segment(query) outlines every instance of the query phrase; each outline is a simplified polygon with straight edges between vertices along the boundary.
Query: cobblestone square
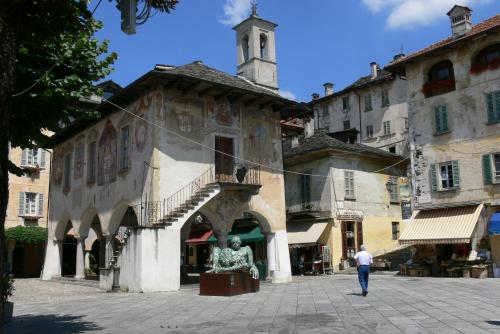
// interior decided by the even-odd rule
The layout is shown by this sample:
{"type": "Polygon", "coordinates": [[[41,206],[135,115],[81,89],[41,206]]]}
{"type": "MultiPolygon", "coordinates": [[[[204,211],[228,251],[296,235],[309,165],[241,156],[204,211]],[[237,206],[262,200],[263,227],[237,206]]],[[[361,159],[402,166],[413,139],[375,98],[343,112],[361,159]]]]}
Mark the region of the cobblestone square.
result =
{"type": "Polygon", "coordinates": [[[5,326],[7,334],[45,333],[57,334],[78,333],[313,333],[500,333],[500,279],[468,279],[418,278],[371,275],[369,296],[361,297],[356,275],[338,275],[324,277],[296,277],[293,282],[285,285],[263,284],[259,293],[230,297],[213,297],[199,296],[197,286],[188,286],[178,292],[145,294],[105,293],[95,288],[59,282],[44,282],[34,279],[16,280],[14,321],[5,326]]]}

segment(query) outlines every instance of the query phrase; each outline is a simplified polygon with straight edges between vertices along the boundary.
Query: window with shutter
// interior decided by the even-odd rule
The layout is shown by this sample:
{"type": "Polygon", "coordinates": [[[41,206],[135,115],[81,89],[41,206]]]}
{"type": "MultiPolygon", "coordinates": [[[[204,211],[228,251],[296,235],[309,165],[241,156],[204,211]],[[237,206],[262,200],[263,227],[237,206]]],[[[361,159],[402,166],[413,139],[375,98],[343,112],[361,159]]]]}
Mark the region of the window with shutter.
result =
{"type": "Polygon", "coordinates": [[[488,123],[495,123],[500,122],[500,91],[490,93],[486,94],[487,110],[487,115],[488,123]]]}
{"type": "Polygon", "coordinates": [[[386,107],[389,106],[390,102],[389,101],[389,94],[387,89],[383,89],[381,95],[381,105],[382,107],[386,107]]]}
{"type": "Polygon", "coordinates": [[[373,138],[373,125],[369,125],[367,126],[366,127],[366,138],[373,138]]]}
{"type": "Polygon", "coordinates": [[[39,153],[40,159],[39,167],[43,169],[46,167],[46,151],[43,149],[39,149],[39,153]]]}
{"type": "Polygon", "coordinates": [[[430,167],[431,186],[432,191],[437,191],[438,189],[437,172],[437,168],[436,164],[431,164],[430,167]]]}
{"type": "Polygon", "coordinates": [[[310,203],[311,199],[310,180],[310,175],[304,175],[310,173],[309,171],[307,172],[303,172],[306,174],[301,174],[300,177],[300,188],[301,200],[303,204],[305,204],[310,203]]]}
{"type": "Polygon", "coordinates": [[[435,115],[435,133],[437,134],[441,134],[449,131],[448,122],[447,111],[447,107],[448,106],[444,105],[442,106],[436,107],[434,111],[435,115]]]}
{"type": "Polygon", "coordinates": [[[349,96],[346,96],[342,98],[343,111],[344,110],[348,110],[350,109],[349,96]]]}
{"type": "Polygon", "coordinates": [[[33,193],[24,193],[24,211],[22,215],[25,216],[36,216],[37,214],[37,195],[39,194],[33,193]]]}
{"type": "Polygon", "coordinates": [[[372,105],[371,94],[370,96],[369,94],[365,96],[364,100],[365,104],[365,108],[364,111],[367,112],[372,110],[372,105]]]}
{"type": "Polygon", "coordinates": [[[354,184],[354,172],[350,171],[344,171],[345,187],[345,198],[348,199],[355,199],[354,184]]]}
{"type": "Polygon", "coordinates": [[[21,164],[19,165],[23,166],[27,166],[27,157],[28,149],[23,149],[22,151],[21,160],[21,164]]]}
{"type": "Polygon", "coordinates": [[[391,134],[390,123],[390,121],[384,121],[383,123],[384,135],[388,135],[391,134]]]}
{"type": "Polygon", "coordinates": [[[493,183],[493,174],[492,167],[491,156],[492,155],[488,154],[487,155],[483,155],[482,159],[483,169],[483,177],[484,183],[485,185],[489,185],[493,183]]]}
{"type": "Polygon", "coordinates": [[[460,188],[460,177],[459,162],[456,160],[438,164],[437,168],[431,165],[431,181],[433,186],[433,190],[443,191],[454,190],[460,188]],[[436,172],[434,177],[433,175],[433,167],[436,172]],[[436,187],[434,187],[434,182],[435,180],[436,187]],[[438,171],[435,170],[438,169],[438,171]]]}
{"type": "Polygon", "coordinates": [[[20,216],[24,216],[25,214],[25,194],[24,192],[20,192],[19,195],[19,210],[18,215],[20,216]]]}
{"type": "Polygon", "coordinates": [[[399,201],[398,182],[398,177],[391,176],[388,183],[388,189],[390,197],[390,203],[398,203],[399,201]]]}

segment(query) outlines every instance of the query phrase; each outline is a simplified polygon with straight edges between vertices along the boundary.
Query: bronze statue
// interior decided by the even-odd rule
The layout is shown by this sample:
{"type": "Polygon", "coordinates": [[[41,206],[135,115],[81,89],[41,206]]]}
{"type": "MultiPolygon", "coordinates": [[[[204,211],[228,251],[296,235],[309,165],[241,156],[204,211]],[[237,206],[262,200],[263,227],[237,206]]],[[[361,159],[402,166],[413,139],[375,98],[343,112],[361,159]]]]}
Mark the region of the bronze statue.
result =
{"type": "Polygon", "coordinates": [[[234,236],[231,241],[231,247],[222,249],[218,247],[214,247],[212,254],[213,268],[206,272],[213,273],[218,273],[234,271],[248,271],[254,279],[259,279],[259,273],[257,268],[254,264],[252,251],[249,246],[241,247],[241,241],[238,236],[234,236]]]}

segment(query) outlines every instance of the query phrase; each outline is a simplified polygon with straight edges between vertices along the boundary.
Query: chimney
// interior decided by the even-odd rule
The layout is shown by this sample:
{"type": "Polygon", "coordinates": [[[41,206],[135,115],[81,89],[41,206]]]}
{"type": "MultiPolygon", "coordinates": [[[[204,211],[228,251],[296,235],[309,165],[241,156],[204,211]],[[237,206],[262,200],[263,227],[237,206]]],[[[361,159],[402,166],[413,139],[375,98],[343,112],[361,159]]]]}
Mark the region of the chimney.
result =
{"type": "Polygon", "coordinates": [[[378,65],[376,62],[372,62],[370,63],[371,71],[371,78],[372,80],[376,78],[377,77],[378,65]]]}
{"type": "Polygon", "coordinates": [[[405,54],[403,53],[398,53],[400,54],[396,54],[393,58],[393,62],[394,62],[398,61],[404,57],[405,57],[405,54]]]}
{"type": "Polygon", "coordinates": [[[450,19],[452,32],[452,36],[455,38],[461,37],[468,33],[472,29],[471,14],[472,10],[468,7],[455,5],[447,14],[450,19]]]}
{"type": "Polygon", "coordinates": [[[319,99],[320,95],[319,93],[314,93],[310,96],[312,96],[312,100],[316,100],[319,99]]]}
{"type": "Polygon", "coordinates": [[[329,82],[327,82],[323,84],[324,88],[324,95],[327,96],[332,95],[334,91],[334,84],[329,82]]]}

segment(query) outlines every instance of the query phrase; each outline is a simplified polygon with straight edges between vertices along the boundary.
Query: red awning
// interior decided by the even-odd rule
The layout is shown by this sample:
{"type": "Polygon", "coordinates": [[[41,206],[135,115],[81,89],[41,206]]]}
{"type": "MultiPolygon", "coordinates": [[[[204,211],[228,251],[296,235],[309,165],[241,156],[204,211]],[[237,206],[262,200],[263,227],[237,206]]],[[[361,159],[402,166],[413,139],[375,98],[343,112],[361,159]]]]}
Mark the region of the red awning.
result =
{"type": "Polygon", "coordinates": [[[190,238],[186,240],[186,244],[192,244],[190,245],[197,244],[202,244],[206,243],[208,239],[212,236],[213,232],[210,230],[208,231],[194,231],[190,233],[189,237],[190,238]]]}

